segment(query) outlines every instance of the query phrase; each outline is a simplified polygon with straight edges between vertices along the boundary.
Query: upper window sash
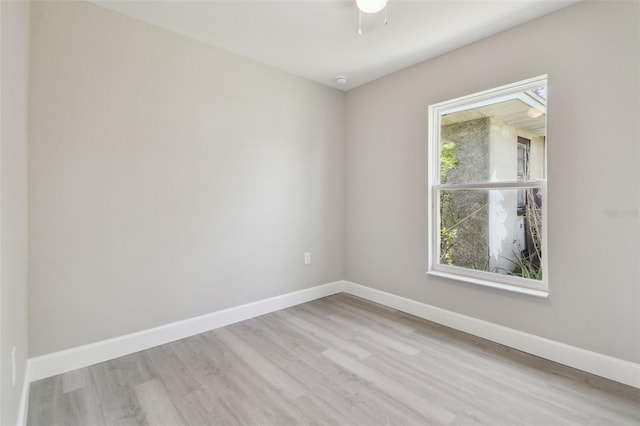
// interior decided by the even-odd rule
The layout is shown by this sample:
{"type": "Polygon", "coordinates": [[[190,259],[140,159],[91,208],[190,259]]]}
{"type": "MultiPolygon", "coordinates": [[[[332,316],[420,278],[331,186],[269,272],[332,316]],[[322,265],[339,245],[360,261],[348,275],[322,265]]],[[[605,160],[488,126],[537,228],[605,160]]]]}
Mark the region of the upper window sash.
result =
{"type": "MultiPolygon", "coordinates": [[[[430,150],[428,154],[431,160],[430,164],[429,185],[440,185],[440,151],[442,116],[493,104],[508,100],[518,99],[546,114],[546,100],[533,91],[542,85],[546,85],[547,76],[543,75],[515,83],[469,95],[431,105],[428,108],[429,119],[431,124],[429,130],[429,141],[430,150]]],[[[547,165],[545,149],[543,174],[543,178],[534,181],[545,181],[547,165]]],[[[477,183],[492,183],[497,181],[488,178],[477,183]]]]}

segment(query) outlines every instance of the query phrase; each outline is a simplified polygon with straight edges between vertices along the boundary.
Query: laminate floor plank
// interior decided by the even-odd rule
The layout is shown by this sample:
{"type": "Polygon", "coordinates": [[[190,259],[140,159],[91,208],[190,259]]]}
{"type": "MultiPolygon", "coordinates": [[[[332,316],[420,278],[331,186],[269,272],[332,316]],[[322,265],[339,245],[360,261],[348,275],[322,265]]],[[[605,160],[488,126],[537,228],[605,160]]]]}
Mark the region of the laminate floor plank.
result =
{"type": "Polygon", "coordinates": [[[31,383],[27,425],[32,426],[67,425],[91,426],[318,425],[448,425],[452,426],[477,425],[520,426],[536,425],[640,425],[640,390],[555,363],[346,294],[337,294],[123,357],[31,383]]]}
{"type": "MultiPolygon", "coordinates": [[[[106,362],[87,367],[92,381],[103,416],[106,425],[129,426],[139,425],[144,426],[148,425],[143,411],[135,394],[135,385],[145,382],[154,378],[143,357],[140,353],[122,357],[106,362]]],[[[43,423],[33,423],[39,425],[43,423]]]]}
{"type": "MultiPolygon", "coordinates": [[[[313,305],[306,304],[292,308],[290,310],[282,311],[275,313],[280,317],[288,318],[294,324],[296,319],[303,320],[318,328],[325,333],[325,336],[330,335],[335,339],[339,339],[344,342],[350,342],[357,334],[349,328],[336,328],[334,323],[328,319],[328,315],[325,311],[323,316],[317,309],[313,309],[313,305]]],[[[308,336],[308,332],[301,331],[304,335],[308,336]]],[[[356,348],[355,352],[359,352],[356,348]]],[[[318,342],[322,342],[320,339],[318,342]]]]}
{"type": "Polygon", "coordinates": [[[296,378],[270,361],[268,358],[227,328],[216,330],[216,336],[231,349],[252,368],[255,373],[261,376],[290,399],[293,400],[307,393],[308,389],[296,378]]]}
{"type": "MultiPolygon", "coordinates": [[[[233,390],[233,394],[225,395],[220,398],[226,401],[225,406],[230,407],[236,406],[238,401],[243,401],[250,409],[249,418],[264,418],[277,419],[279,424],[295,424],[295,419],[304,418],[304,414],[298,408],[297,404],[293,402],[283,393],[261,375],[255,373],[254,369],[239,355],[235,353],[217,337],[216,331],[203,334],[204,339],[210,344],[209,348],[214,353],[212,359],[219,368],[219,376],[223,380],[218,384],[233,390]]],[[[233,411],[232,415],[244,414],[233,411]]],[[[265,420],[259,423],[264,424],[265,420]]]]}
{"type": "Polygon", "coordinates": [[[323,418],[333,425],[339,419],[348,424],[349,414],[344,403],[349,401],[349,395],[345,392],[338,394],[342,388],[327,380],[325,375],[316,369],[317,362],[308,363],[296,346],[291,344],[289,338],[291,332],[286,323],[254,319],[237,325],[234,329],[245,341],[249,341],[274,364],[287,371],[301,383],[307,389],[314,389],[312,395],[305,394],[295,399],[295,405],[301,405],[304,409],[310,420],[323,418]],[[288,336],[282,339],[278,336],[288,336]],[[266,326],[267,322],[271,327],[266,326]],[[302,396],[306,397],[301,400],[302,396]]]}
{"type": "MultiPolygon", "coordinates": [[[[392,375],[412,392],[420,394],[442,408],[455,412],[462,412],[473,415],[474,418],[500,419],[500,423],[514,425],[523,424],[521,415],[513,415],[509,413],[513,403],[509,389],[499,386],[486,385],[486,378],[481,375],[472,376],[472,380],[468,379],[468,375],[457,376],[435,364],[428,364],[417,366],[422,362],[417,362],[413,359],[403,359],[397,355],[380,354],[365,361],[364,363],[383,374],[392,375]],[[471,386],[479,380],[483,383],[479,386],[471,386]]],[[[540,420],[545,420],[543,424],[551,424],[541,415],[540,420]]]]}
{"type": "Polygon", "coordinates": [[[193,336],[192,338],[184,339],[171,343],[170,345],[183,364],[188,368],[190,374],[199,384],[208,397],[205,401],[201,399],[202,407],[195,412],[205,412],[205,420],[200,421],[218,425],[231,425],[239,423],[233,412],[224,402],[225,397],[236,399],[246,398],[230,379],[228,374],[224,373],[230,369],[221,367],[214,359],[215,351],[212,350],[209,342],[201,336],[193,336]]]}
{"type": "Polygon", "coordinates": [[[330,363],[320,364],[318,357],[309,357],[302,353],[303,349],[290,345],[287,338],[281,339],[279,335],[288,336],[287,324],[283,323],[280,327],[274,327],[274,322],[261,321],[257,319],[250,322],[258,324],[254,327],[249,326],[244,329],[253,344],[262,349],[264,353],[268,353],[271,360],[278,365],[285,367],[308,388],[314,390],[312,394],[305,399],[306,408],[318,410],[326,417],[334,416],[333,424],[340,423],[357,424],[365,420],[370,424],[375,424],[378,419],[375,407],[367,406],[358,400],[358,392],[364,389],[361,387],[356,389],[352,386],[345,386],[345,380],[353,381],[351,376],[346,380],[342,372],[330,363]]]}
{"type": "MultiPolygon", "coordinates": [[[[317,384],[310,381],[307,385],[314,390],[313,396],[322,398],[333,406],[332,411],[338,411],[345,414],[335,424],[346,424],[350,423],[374,425],[381,424],[398,425],[421,424],[422,417],[396,402],[386,394],[376,389],[372,383],[368,382],[330,361],[317,350],[312,350],[306,345],[288,345],[290,334],[277,333],[279,328],[274,327],[274,322],[256,319],[263,324],[264,336],[278,346],[287,347],[302,361],[306,363],[307,367],[299,373],[307,380],[318,380],[317,384]]],[[[284,326],[290,326],[290,322],[284,326]]]]}
{"type": "Polygon", "coordinates": [[[370,353],[360,347],[357,343],[346,340],[336,336],[329,331],[302,318],[295,316],[287,317],[288,322],[299,329],[303,332],[307,332],[311,336],[319,341],[323,342],[327,347],[332,346],[352,354],[360,359],[370,356],[370,353]]]}
{"type": "Polygon", "coordinates": [[[62,385],[63,393],[66,393],[81,389],[91,384],[90,374],[87,369],[78,369],[62,374],[62,385]]]}
{"type": "Polygon", "coordinates": [[[172,402],[172,399],[163,382],[157,379],[154,379],[135,386],[135,392],[138,400],[145,414],[146,419],[149,424],[165,424],[179,426],[184,426],[186,423],[172,402]]]}
{"type": "Polygon", "coordinates": [[[171,401],[183,415],[185,424],[193,425],[208,424],[220,420],[220,414],[213,408],[217,405],[215,399],[207,390],[198,379],[197,374],[193,374],[190,366],[181,359],[173,348],[176,346],[175,342],[146,350],[145,354],[157,377],[165,385],[171,401]]]}
{"type": "Polygon", "coordinates": [[[62,402],[63,386],[63,382],[62,375],[46,378],[32,383],[30,387],[30,392],[29,399],[30,401],[27,419],[28,424],[33,425],[53,425],[58,424],[59,413],[64,410],[64,403],[62,402]]]}
{"type": "Polygon", "coordinates": [[[361,306],[353,303],[349,304],[345,302],[340,302],[333,304],[337,307],[358,315],[380,326],[388,327],[396,332],[405,335],[410,335],[416,330],[400,322],[392,316],[388,317],[382,312],[376,312],[374,309],[367,305],[361,306]]]}

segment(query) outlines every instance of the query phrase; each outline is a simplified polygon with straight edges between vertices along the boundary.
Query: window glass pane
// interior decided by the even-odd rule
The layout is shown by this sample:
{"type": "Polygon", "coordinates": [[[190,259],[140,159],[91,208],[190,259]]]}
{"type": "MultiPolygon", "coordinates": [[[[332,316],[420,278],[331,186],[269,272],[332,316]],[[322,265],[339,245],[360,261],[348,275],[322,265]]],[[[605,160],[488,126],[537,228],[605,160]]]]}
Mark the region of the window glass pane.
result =
{"type": "Polygon", "coordinates": [[[541,240],[542,192],[541,187],[528,189],[500,190],[442,190],[438,193],[440,204],[440,257],[437,263],[539,280],[543,279],[541,266],[542,252],[541,240]],[[519,214],[518,200],[520,193],[524,198],[523,214],[519,214]]]}
{"type": "Polygon", "coordinates": [[[542,106],[537,109],[530,105],[537,103],[523,91],[519,97],[474,108],[441,115],[440,145],[441,161],[441,183],[454,184],[526,180],[544,180],[545,137],[546,131],[546,114],[540,109],[546,109],[542,106]],[[519,139],[528,141],[526,147],[518,143],[519,139]],[[522,99],[530,99],[528,103],[522,99]]]}

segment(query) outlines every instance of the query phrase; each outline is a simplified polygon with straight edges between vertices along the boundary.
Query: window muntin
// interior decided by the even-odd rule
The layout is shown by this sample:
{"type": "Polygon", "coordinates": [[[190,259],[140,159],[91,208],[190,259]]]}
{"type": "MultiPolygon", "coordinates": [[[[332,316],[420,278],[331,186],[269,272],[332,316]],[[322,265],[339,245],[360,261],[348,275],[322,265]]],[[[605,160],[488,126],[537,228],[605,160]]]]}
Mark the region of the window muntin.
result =
{"type": "Polygon", "coordinates": [[[546,254],[546,159],[546,75],[521,82],[430,106],[429,111],[430,132],[429,137],[430,170],[429,181],[429,212],[430,250],[429,273],[470,282],[543,296],[547,296],[548,284],[546,254]]]}

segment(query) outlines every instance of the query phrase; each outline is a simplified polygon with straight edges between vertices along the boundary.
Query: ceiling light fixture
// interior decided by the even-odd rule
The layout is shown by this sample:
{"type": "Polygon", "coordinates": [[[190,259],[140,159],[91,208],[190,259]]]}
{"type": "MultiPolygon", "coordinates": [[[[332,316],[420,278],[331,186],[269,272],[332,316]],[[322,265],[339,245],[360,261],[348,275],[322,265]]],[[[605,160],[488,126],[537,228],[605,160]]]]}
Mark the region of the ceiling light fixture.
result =
{"type": "Polygon", "coordinates": [[[367,13],[376,13],[380,11],[386,7],[388,0],[356,0],[357,5],[360,11],[367,13]]]}
{"type": "Polygon", "coordinates": [[[348,77],[346,76],[339,76],[335,78],[335,82],[340,85],[345,85],[348,81],[348,77]]]}
{"type": "Polygon", "coordinates": [[[359,35],[362,35],[362,13],[372,14],[380,12],[384,9],[385,13],[384,24],[386,27],[387,23],[387,6],[388,0],[355,0],[358,8],[358,24],[357,31],[359,35]]]}

